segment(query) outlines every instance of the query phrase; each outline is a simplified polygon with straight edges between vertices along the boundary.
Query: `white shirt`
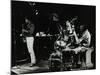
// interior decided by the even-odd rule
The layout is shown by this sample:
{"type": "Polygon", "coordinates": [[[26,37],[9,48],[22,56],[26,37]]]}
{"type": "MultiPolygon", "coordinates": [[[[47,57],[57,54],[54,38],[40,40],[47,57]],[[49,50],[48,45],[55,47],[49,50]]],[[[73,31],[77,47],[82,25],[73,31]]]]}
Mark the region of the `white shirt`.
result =
{"type": "Polygon", "coordinates": [[[88,46],[89,46],[91,41],[91,35],[89,31],[88,32],[88,28],[85,32],[84,31],[81,38],[79,38],[79,42],[82,42],[84,40],[86,43],[83,45],[88,46]]]}

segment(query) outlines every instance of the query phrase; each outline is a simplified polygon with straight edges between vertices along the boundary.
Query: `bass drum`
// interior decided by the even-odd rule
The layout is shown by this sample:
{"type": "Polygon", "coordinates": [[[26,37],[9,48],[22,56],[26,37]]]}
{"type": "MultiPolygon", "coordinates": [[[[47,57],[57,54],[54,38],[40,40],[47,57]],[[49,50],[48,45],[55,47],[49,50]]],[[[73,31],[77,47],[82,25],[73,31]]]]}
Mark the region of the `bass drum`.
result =
{"type": "Polygon", "coordinates": [[[62,58],[63,56],[62,61],[64,66],[64,70],[71,70],[73,68],[74,60],[74,56],[75,52],[71,50],[72,51],[63,51],[62,54],[62,58]]]}
{"type": "Polygon", "coordinates": [[[62,55],[56,52],[54,54],[53,52],[50,56],[49,61],[49,70],[52,72],[57,71],[61,71],[62,57],[61,59],[62,55]]]}

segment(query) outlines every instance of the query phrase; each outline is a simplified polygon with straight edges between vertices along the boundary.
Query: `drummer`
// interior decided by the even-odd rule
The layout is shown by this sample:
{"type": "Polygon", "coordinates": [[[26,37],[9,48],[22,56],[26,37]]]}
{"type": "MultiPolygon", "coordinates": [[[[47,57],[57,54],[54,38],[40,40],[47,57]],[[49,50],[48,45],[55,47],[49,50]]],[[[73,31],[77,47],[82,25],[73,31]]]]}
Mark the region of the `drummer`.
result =
{"type": "Polygon", "coordinates": [[[78,40],[79,40],[76,34],[75,29],[75,25],[73,25],[68,21],[66,21],[66,30],[64,32],[64,40],[67,42],[66,47],[64,50],[71,50],[78,46],[78,40]]]}

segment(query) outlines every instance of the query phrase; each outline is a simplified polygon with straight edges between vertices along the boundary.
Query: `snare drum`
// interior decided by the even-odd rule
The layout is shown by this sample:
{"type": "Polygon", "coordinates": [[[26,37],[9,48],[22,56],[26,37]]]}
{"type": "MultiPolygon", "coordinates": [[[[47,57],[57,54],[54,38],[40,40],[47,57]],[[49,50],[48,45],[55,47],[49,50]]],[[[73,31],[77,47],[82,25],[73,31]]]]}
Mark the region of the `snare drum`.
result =
{"type": "Polygon", "coordinates": [[[55,43],[55,47],[54,45],[55,49],[64,49],[66,46],[66,42],[62,40],[57,40],[55,43]]]}

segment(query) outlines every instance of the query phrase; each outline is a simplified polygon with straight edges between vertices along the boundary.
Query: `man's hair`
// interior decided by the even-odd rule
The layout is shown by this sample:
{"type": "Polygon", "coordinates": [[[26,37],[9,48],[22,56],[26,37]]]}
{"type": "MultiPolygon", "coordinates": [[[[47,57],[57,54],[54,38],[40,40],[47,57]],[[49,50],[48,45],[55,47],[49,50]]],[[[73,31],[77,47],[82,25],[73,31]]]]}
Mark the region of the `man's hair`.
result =
{"type": "Polygon", "coordinates": [[[87,29],[89,27],[85,24],[82,24],[78,27],[83,26],[84,29],[87,29]]]}

